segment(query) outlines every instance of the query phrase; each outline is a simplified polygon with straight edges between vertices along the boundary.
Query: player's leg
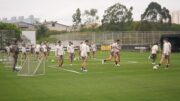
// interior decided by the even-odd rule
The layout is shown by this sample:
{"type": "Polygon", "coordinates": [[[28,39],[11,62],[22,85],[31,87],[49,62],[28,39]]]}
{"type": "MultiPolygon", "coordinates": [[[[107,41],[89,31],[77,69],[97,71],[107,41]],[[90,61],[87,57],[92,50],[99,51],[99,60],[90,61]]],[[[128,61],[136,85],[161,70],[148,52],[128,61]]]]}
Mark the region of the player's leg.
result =
{"type": "Polygon", "coordinates": [[[166,62],[166,69],[170,68],[169,67],[170,62],[170,58],[169,55],[167,55],[165,56],[166,62]]]}
{"type": "Polygon", "coordinates": [[[160,67],[163,62],[165,58],[165,55],[163,53],[160,60],[160,61],[159,65],[160,67]]]}

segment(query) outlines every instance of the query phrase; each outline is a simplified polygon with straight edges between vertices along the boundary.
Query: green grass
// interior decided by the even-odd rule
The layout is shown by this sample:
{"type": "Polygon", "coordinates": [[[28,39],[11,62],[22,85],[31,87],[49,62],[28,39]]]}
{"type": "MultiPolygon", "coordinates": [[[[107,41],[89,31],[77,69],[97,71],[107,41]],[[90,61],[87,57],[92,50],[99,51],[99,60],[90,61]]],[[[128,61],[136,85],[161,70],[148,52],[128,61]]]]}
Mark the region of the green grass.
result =
{"type": "MultiPolygon", "coordinates": [[[[148,58],[149,53],[123,52],[122,53],[122,62],[121,67],[114,68],[112,62],[102,65],[100,60],[96,60],[90,59],[88,66],[88,72],[83,74],[80,70],[80,66],[81,61],[76,61],[74,66],[69,66],[67,59],[65,63],[64,68],[81,72],[78,74],[58,69],[48,67],[56,64],[50,62],[46,64],[46,75],[42,76],[28,77],[21,77],[19,76],[9,68],[5,67],[0,62],[0,101],[180,101],[180,54],[174,53],[171,58],[171,65],[169,70],[163,69],[164,65],[158,70],[153,70],[150,61],[146,58],[148,58]],[[138,63],[130,63],[134,61],[138,63]]],[[[97,58],[99,59],[104,58],[108,56],[108,52],[99,52],[97,58]]],[[[54,58],[51,54],[49,61],[54,58]]]]}

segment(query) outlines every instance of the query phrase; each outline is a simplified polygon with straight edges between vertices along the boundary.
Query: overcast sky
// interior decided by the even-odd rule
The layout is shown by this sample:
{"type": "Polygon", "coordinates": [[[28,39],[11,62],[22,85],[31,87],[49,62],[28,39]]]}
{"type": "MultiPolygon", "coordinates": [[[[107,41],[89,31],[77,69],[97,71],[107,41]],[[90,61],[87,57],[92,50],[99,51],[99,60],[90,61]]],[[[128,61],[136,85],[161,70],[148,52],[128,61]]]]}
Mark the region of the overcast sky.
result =
{"type": "Polygon", "coordinates": [[[72,15],[75,11],[78,7],[79,8],[83,11],[86,9],[89,9],[94,8],[98,9],[98,15],[99,15],[101,19],[105,9],[106,9],[110,6],[118,2],[119,2],[125,5],[129,8],[131,6],[133,6],[134,10],[133,11],[133,17],[135,20],[139,20],[141,15],[150,2],[155,1],[159,3],[167,8],[171,11],[178,10],[180,10],[180,0],[0,0],[0,18],[1,18],[5,17],[10,18],[13,16],[22,16],[27,17],[32,14],[33,15],[36,17],[40,18],[42,22],[44,19],[51,20],[56,20],[60,23],[70,25],[72,24],[72,15]]]}

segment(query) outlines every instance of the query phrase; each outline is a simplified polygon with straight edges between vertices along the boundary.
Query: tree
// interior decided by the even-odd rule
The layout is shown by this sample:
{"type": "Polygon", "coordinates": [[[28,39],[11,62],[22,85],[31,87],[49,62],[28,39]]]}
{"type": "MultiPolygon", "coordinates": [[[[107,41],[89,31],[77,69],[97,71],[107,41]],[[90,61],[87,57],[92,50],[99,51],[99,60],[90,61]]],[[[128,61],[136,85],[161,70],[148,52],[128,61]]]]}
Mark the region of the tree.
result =
{"type": "Polygon", "coordinates": [[[76,27],[80,25],[81,23],[81,12],[79,8],[78,8],[74,14],[72,16],[73,22],[73,26],[76,27]]]}
{"type": "Polygon", "coordinates": [[[169,10],[164,7],[162,9],[161,5],[156,2],[151,2],[148,6],[145,11],[141,16],[141,20],[144,21],[150,22],[163,23],[171,23],[171,15],[169,14],[169,10]]]}
{"type": "Polygon", "coordinates": [[[15,32],[15,36],[18,40],[20,37],[21,31],[17,26],[13,24],[0,22],[0,30],[13,30],[15,32]]]}
{"type": "Polygon", "coordinates": [[[44,25],[40,25],[36,27],[37,31],[36,30],[36,35],[37,39],[39,39],[43,37],[47,37],[48,35],[47,34],[48,28],[44,25]]]}
{"type": "Polygon", "coordinates": [[[91,9],[89,10],[85,10],[83,15],[84,19],[84,26],[86,27],[90,27],[95,28],[98,24],[97,25],[99,18],[97,15],[98,11],[97,9],[91,9]]]}
{"type": "Polygon", "coordinates": [[[133,21],[132,15],[133,15],[132,13],[133,7],[130,7],[129,10],[126,6],[119,3],[117,3],[112,6],[110,6],[106,11],[105,9],[105,14],[103,16],[102,22],[102,26],[104,29],[113,30],[128,30],[130,26],[133,21]]]}

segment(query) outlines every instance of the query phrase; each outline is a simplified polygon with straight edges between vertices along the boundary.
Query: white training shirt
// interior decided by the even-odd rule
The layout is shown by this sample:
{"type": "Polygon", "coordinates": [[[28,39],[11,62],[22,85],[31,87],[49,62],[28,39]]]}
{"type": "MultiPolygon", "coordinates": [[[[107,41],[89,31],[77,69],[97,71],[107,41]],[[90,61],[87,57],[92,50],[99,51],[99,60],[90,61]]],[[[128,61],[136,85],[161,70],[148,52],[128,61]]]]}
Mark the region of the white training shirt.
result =
{"type": "Polygon", "coordinates": [[[38,43],[35,48],[35,52],[40,52],[40,49],[41,47],[38,43]]]}
{"type": "Polygon", "coordinates": [[[165,42],[163,45],[163,54],[168,55],[170,55],[171,49],[171,43],[169,42],[165,42]]]}
{"type": "Polygon", "coordinates": [[[69,46],[69,51],[70,53],[74,53],[75,52],[74,45],[70,45],[72,46],[69,46]]]}
{"type": "Polygon", "coordinates": [[[26,51],[26,47],[23,46],[21,49],[22,53],[25,53],[26,51]]]}
{"type": "Polygon", "coordinates": [[[61,45],[57,45],[56,48],[56,55],[61,56],[59,55],[64,55],[64,49],[63,45],[59,46],[61,45]]]}
{"type": "Polygon", "coordinates": [[[82,48],[82,44],[80,44],[79,48],[80,52],[82,48]]]}
{"type": "Polygon", "coordinates": [[[158,45],[153,45],[151,49],[151,53],[153,54],[157,54],[158,50],[158,45]]]}
{"type": "Polygon", "coordinates": [[[81,46],[81,56],[83,57],[87,57],[88,55],[87,56],[88,48],[87,50],[88,44],[87,46],[84,42],[81,46]]]}
{"type": "Polygon", "coordinates": [[[114,52],[119,52],[120,51],[120,47],[119,44],[115,43],[114,42],[113,48],[114,46],[114,52]]]}
{"type": "Polygon", "coordinates": [[[96,51],[97,49],[96,44],[92,44],[91,49],[92,47],[92,51],[96,51]]]}
{"type": "Polygon", "coordinates": [[[42,48],[44,52],[47,52],[47,46],[46,45],[42,45],[42,48]]]}

